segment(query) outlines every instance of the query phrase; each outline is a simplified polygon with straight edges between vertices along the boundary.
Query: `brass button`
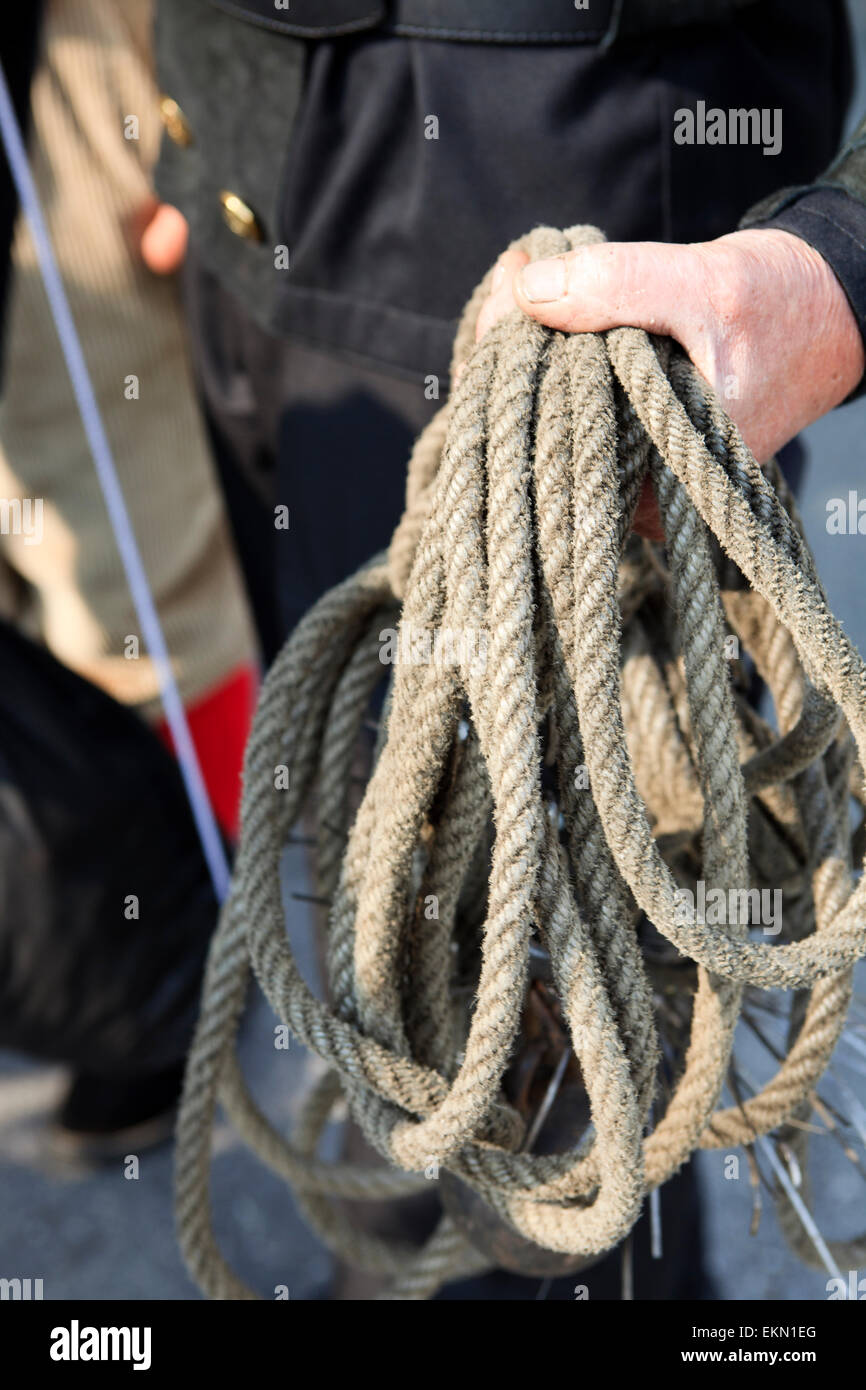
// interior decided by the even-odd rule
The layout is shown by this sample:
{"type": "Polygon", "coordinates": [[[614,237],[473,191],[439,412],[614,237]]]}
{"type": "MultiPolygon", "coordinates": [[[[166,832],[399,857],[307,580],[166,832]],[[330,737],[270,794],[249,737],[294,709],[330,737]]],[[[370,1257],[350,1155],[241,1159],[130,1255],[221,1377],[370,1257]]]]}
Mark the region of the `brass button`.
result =
{"type": "Polygon", "coordinates": [[[169,138],[180,147],[189,147],[193,142],[193,136],[191,127],[183,111],[174,99],[166,95],[161,95],[159,104],[160,116],[169,138]]]}
{"type": "Polygon", "coordinates": [[[252,208],[237,195],[228,191],[223,191],[219,194],[224,219],[230,230],[236,235],[249,240],[261,241],[263,237],[262,228],[252,208]]]}

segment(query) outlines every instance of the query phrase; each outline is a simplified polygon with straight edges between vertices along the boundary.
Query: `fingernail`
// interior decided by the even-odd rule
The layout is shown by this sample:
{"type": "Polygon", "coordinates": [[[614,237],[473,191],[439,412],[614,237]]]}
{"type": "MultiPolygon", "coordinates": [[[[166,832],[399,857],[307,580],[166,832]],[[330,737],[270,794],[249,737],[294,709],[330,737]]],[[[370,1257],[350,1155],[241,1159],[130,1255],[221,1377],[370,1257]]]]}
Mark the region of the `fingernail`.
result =
{"type": "Polygon", "coordinates": [[[560,257],[528,264],[520,274],[520,289],[526,299],[533,303],[550,302],[562,298],[566,290],[566,264],[560,257]]]}
{"type": "Polygon", "coordinates": [[[500,261],[494,269],[491,281],[491,293],[495,293],[500,287],[504,279],[506,272],[506,266],[500,261]]]}

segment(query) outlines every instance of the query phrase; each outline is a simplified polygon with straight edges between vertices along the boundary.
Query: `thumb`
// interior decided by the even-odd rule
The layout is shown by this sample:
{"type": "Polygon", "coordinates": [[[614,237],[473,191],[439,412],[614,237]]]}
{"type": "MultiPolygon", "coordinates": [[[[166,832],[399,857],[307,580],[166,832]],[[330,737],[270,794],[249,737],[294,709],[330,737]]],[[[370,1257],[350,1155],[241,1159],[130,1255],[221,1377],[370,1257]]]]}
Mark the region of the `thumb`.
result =
{"type": "Polygon", "coordinates": [[[560,256],[531,263],[514,277],[513,294],[518,305],[529,315],[548,326],[570,332],[597,332],[620,326],[630,326],[681,338],[686,325],[683,321],[689,304],[694,304],[696,272],[700,263],[694,247],[653,242],[592,244],[560,256]]]}

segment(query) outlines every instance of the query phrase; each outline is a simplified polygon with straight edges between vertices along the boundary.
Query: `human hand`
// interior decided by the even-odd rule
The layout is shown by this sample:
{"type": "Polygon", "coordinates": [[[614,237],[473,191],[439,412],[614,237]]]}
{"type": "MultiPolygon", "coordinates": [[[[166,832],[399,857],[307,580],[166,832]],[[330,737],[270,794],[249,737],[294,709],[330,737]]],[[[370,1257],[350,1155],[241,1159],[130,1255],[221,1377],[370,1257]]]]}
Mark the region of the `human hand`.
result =
{"type": "Polygon", "coordinates": [[[182,213],[171,205],[154,200],[143,213],[139,244],[142,259],[150,270],[159,275],[170,275],[179,269],[185,257],[188,238],[188,224],[182,213]]]}
{"type": "MultiPolygon", "coordinates": [[[[478,317],[478,338],[515,305],[543,324],[566,331],[587,332],[628,325],[676,338],[713,388],[759,462],[764,462],[800,430],[844,400],[864,373],[864,348],[858,325],[842,287],[827,262],[802,239],[778,229],[748,229],[709,242],[684,245],[647,242],[593,244],[529,266],[524,252],[507,252],[497,264],[491,294],[478,317]]],[[[662,538],[655,502],[647,484],[635,520],[635,529],[653,539],[662,538]]]]}

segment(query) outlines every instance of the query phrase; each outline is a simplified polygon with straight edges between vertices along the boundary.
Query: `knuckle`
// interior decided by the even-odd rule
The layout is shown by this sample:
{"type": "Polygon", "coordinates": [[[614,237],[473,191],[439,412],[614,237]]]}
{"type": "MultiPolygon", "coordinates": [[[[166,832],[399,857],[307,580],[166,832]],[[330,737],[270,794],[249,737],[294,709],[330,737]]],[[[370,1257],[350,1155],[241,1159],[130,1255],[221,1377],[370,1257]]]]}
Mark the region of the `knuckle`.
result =
{"type": "Polygon", "coordinates": [[[749,275],[745,257],[741,251],[727,247],[703,258],[703,291],[721,335],[727,337],[735,335],[750,303],[749,275]]]}

